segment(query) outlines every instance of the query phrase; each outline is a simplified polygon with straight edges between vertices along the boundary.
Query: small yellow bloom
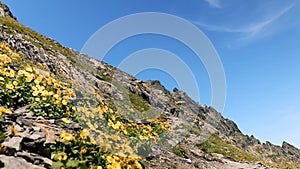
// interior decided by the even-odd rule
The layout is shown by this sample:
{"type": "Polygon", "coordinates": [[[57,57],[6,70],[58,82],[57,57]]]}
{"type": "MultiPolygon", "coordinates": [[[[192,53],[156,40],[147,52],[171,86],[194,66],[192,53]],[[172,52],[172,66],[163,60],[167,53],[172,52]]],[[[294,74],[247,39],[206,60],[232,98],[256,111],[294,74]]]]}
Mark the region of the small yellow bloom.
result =
{"type": "Polygon", "coordinates": [[[71,123],[69,119],[65,118],[60,119],[64,122],[64,123],[69,124],[71,123]]]}
{"type": "Polygon", "coordinates": [[[17,81],[13,81],[13,85],[17,87],[19,83],[17,81]]]}
{"type": "Polygon", "coordinates": [[[2,115],[2,113],[8,114],[12,114],[12,111],[9,109],[5,109],[7,108],[0,107],[0,115],[2,115]]]}
{"type": "Polygon", "coordinates": [[[90,137],[90,142],[95,145],[97,144],[97,143],[93,137],[90,137]]]}
{"type": "Polygon", "coordinates": [[[87,129],[83,129],[80,133],[80,137],[84,140],[86,140],[88,135],[89,135],[89,131],[87,129]]]}
{"type": "Polygon", "coordinates": [[[15,75],[15,71],[13,69],[9,69],[11,70],[7,73],[7,76],[11,77],[12,79],[15,75]]]}
{"type": "Polygon", "coordinates": [[[18,134],[19,136],[19,132],[15,129],[14,125],[10,125],[9,127],[12,134],[17,136],[18,134]]]}
{"type": "Polygon", "coordinates": [[[67,142],[73,140],[73,135],[69,133],[64,132],[60,134],[60,138],[62,141],[66,141],[67,142]]]}
{"type": "Polygon", "coordinates": [[[68,117],[72,114],[71,113],[70,111],[67,111],[66,114],[68,117]]]}
{"type": "Polygon", "coordinates": [[[66,160],[67,159],[67,155],[66,154],[62,154],[58,156],[57,159],[57,160],[62,161],[66,160]]]}
{"type": "Polygon", "coordinates": [[[14,85],[12,84],[6,84],[6,88],[12,90],[14,89],[14,85]]]}
{"type": "Polygon", "coordinates": [[[114,161],[113,157],[109,155],[106,157],[106,160],[110,163],[114,161]]]}
{"type": "Polygon", "coordinates": [[[57,100],[53,102],[55,103],[53,104],[60,105],[61,102],[58,100],[57,100]]]}
{"type": "Polygon", "coordinates": [[[5,79],[2,77],[0,77],[0,81],[4,81],[5,79]]]}
{"type": "Polygon", "coordinates": [[[33,91],[32,94],[34,96],[36,96],[40,93],[37,91],[33,91]]]}
{"type": "Polygon", "coordinates": [[[54,94],[53,96],[56,100],[57,99],[60,97],[58,94],[54,94]]]}
{"type": "Polygon", "coordinates": [[[129,135],[128,134],[127,130],[123,130],[123,132],[125,135],[129,135]]]}
{"type": "Polygon", "coordinates": [[[63,105],[67,105],[68,103],[69,102],[65,99],[63,99],[62,102],[63,105]]]}
{"type": "Polygon", "coordinates": [[[31,82],[33,80],[34,76],[34,75],[31,74],[27,76],[25,80],[27,82],[31,82]]]}
{"type": "Polygon", "coordinates": [[[38,102],[40,101],[40,98],[35,98],[35,101],[38,102]]]}
{"type": "Polygon", "coordinates": [[[116,119],[115,115],[112,115],[111,117],[114,122],[116,119]]]}
{"type": "Polygon", "coordinates": [[[27,73],[23,70],[19,70],[18,73],[19,76],[25,75],[27,73]]]}
{"type": "Polygon", "coordinates": [[[30,65],[27,65],[25,68],[26,71],[31,73],[33,70],[30,65]]]}
{"type": "Polygon", "coordinates": [[[80,154],[84,154],[88,151],[85,149],[81,149],[80,152],[80,154]]]}
{"type": "Polygon", "coordinates": [[[103,169],[102,166],[97,166],[97,169],[103,169]]]}

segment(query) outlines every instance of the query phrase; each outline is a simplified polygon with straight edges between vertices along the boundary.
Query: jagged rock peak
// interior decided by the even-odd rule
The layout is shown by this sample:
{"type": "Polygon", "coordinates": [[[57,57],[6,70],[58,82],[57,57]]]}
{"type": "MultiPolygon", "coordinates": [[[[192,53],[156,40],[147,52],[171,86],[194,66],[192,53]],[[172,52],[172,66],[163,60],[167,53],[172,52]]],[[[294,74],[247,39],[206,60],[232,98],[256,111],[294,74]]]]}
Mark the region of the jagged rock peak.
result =
{"type": "Polygon", "coordinates": [[[0,16],[3,17],[7,16],[15,19],[16,21],[16,17],[13,15],[8,6],[1,1],[0,2],[0,16]]]}
{"type": "Polygon", "coordinates": [[[164,87],[166,86],[163,86],[159,80],[149,80],[145,82],[150,85],[154,88],[162,91],[165,93],[168,93],[168,90],[164,87]]]}

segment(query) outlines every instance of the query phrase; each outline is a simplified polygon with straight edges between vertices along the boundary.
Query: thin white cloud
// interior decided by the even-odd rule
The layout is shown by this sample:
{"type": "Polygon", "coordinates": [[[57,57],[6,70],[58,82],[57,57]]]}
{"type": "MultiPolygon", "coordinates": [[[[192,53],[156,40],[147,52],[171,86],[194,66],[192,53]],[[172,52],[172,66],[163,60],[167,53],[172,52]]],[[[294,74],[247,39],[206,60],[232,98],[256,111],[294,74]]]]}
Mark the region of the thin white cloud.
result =
{"type": "Polygon", "coordinates": [[[209,5],[211,8],[222,8],[222,7],[219,0],[205,0],[209,5]]]}
{"type": "Polygon", "coordinates": [[[255,23],[247,25],[248,26],[242,26],[237,28],[225,26],[215,25],[211,25],[203,23],[196,21],[194,23],[199,26],[204,28],[210,31],[222,32],[237,33],[244,33],[248,38],[251,37],[258,35],[266,28],[276,21],[282,16],[288,12],[289,10],[295,6],[295,4],[292,4],[288,6],[279,11],[274,15],[272,17],[260,22],[255,23]]]}
{"type": "Polygon", "coordinates": [[[278,12],[270,18],[262,22],[257,23],[245,28],[245,32],[248,33],[250,33],[251,36],[255,35],[260,32],[265,28],[277,20],[282,16],[287,13],[290,9],[294,7],[295,4],[292,4],[284,8],[278,12]]]}

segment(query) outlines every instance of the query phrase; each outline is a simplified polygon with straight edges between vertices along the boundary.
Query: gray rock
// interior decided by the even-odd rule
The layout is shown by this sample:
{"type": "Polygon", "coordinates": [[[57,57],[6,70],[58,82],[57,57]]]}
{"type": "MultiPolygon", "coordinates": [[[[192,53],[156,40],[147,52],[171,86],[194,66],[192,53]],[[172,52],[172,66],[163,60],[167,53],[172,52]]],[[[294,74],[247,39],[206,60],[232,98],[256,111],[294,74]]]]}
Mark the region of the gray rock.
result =
{"type": "Polygon", "coordinates": [[[2,145],[7,147],[10,148],[17,150],[15,151],[20,151],[21,149],[21,143],[23,139],[22,137],[13,137],[9,139],[2,143],[2,145]]]}
{"type": "Polygon", "coordinates": [[[14,16],[13,15],[7,5],[6,5],[0,1],[0,16],[3,17],[7,16],[12,18],[16,20],[16,17],[14,16]]]}
{"type": "Polygon", "coordinates": [[[24,159],[23,158],[7,156],[3,155],[0,155],[0,161],[4,164],[2,165],[5,165],[0,168],[7,169],[44,169],[44,167],[42,167],[29,163],[24,159]]]}

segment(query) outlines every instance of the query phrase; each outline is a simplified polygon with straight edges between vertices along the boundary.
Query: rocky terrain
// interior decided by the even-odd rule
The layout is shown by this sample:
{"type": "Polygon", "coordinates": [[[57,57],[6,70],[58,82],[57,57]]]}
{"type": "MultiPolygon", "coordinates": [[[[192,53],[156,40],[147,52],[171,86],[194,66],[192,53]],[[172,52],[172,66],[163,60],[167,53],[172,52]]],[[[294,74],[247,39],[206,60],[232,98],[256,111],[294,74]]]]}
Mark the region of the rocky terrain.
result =
{"type": "MultiPolygon", "coordinates": [[[[0,3],[0,40],[3,44],[1,50],[2,55],[14,57],[16,55],[20,55],[22,59],[2,65],[0,75],[7,79],[2,84],[0,95],[0,110],[2,115],[0,141],[1,139],[0,156],[0,167],[13,169],[48,168],[115,168],[119,166],[125,168],[177,168],[237,169],[242,168],[249,169],[284,168],[300,168],[300,150],[286,142],[279,146],[274,145],[270,142],[262,143],[253,136],[244,135],[233,121],[225,118],[213,108],[193,101],[184,91],[175,89],[171,92],[165,89],[159,81],[142,81],[106,63],[94,59],[61,45],[54,40],[46,37],[18,23],[6,5],[0,3]],[[2,91],[13,91],[7,82],[16,76],[5,75],[4,71],[11,70],[20,72],[24,68],[27,72],[32,66],[36,75],[32,79],[42,77],[47,80],[58,81],[62,89],[68,91],[69,85],[76,94],[69,98],[65,104],[61,101],[61,109],[52,108],[48,111],[49,106],[40,107],[40,99],[34,94],[33,100],[21,101],[23,94],[17,94],[17,103],[4,99],[11,96],[2,91]],[[129,140],[131,148],[140,143],[132,144],[135,138],[140,138],[142,145],[149,144],[142,141],[159,138],[161,140],[158,144],[147,146],[143,150],[132,153],[129,149],[124,154],[130,152],[130,156],[122,156],[114,146],[108,145],[97,136],[100,135],[106,138],[105,132],[111,137],[115,135],[108,131],[113,129],[121,133],[121,137],[129,140]],[[93,107],[96,103],[102,105],[96,110],[103,113],[104,117],[94,120],[93,107]],[[77,151],[68,152],[68,147],[71,143],[77,151]],[[131,126],[141,129],[141,133],[134,133],[131,126]],[[84,136],[85,129],[89,130],[90,137],[84,136]],[[104,126],[99,129],[100,124],[104,126]],[[132,155],[136,153],[139,157],[132,155]],[[103,153],[98,156],[98,152],[103,153]]],[[[27,81],[29,86],[37,82],[31,79],[27,81]]],[[[60,87],[54,86],[52,90],[58,92],[60,87]]],[[[127,144],[126,142],[121,142],[121,146],[127,144]]]]}

